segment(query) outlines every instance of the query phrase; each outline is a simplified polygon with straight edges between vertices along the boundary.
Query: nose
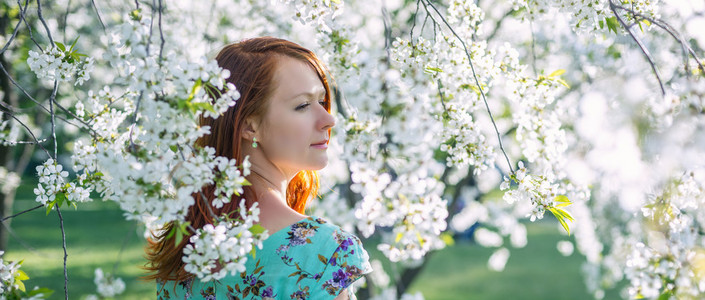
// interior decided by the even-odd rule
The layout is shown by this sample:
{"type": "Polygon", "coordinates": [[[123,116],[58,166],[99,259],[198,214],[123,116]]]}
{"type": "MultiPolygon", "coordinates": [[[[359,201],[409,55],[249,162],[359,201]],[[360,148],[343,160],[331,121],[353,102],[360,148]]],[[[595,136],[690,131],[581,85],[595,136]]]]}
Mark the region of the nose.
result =
{"type": "Polygon", "coordinates": [[[319,119],[318,117],[317,127],[321,129],[323,131],[327,130],[335,126],[336,123],[335,118],[332,114],[327,111],[322,106],[318,106],[320,107],[319,119]]]}

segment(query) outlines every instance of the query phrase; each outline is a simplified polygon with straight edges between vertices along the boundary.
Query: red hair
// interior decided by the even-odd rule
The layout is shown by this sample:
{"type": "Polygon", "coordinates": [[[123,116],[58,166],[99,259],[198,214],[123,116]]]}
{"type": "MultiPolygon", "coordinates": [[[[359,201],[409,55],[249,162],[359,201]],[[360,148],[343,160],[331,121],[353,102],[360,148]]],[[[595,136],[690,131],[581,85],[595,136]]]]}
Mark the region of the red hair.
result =
{"type": "MultiPolygon", "coordinates": [[[[199,121],[201,126],[210,126],[210,133],[197,140],[196,144],[201,147],[209,146],[215,149],[216,155],[243,162],[241,147],[242,141],[241,134],[247,118],[253,116],[259,118],[263,116],[266,111],[270,96],[276,87],[272,83],[279,56],[286,56],[308,63],[320,78],[325,90],[325,108],[330,113],[331,101],[331,92],[326,76],[326,68],[313,52],[297,44],[286,40],[269,37],[262,37],[245,40],[224,47],[216,57],[219,67],[230,70],[230,76],[226,81],[234,84],[240,94],[235,106],[231,107],[217,119],[201,117],[199,121]]],[[[145,276],[145,280],[184,280],[191,276],[184,269],[182,260],[183,250],[189,239],[185,237],[179,245],[175,245],[174,237],[166,238],[175,224],[167,223],[160,235],[156,236],[156,240],[148,239],[146,250],[147,263],[144,268],[152,274],[145,276]]],[[[303,170],[296,174],[289,183],[286,191],[287,203],[291,208],[303,214],[308,200],[317,196],[319,185],[317,171],[303,170]]],[[[193,228],[200,228],[213,222],[209,208],[214,197],[214,185],[203,187],[202,193],[194,193],[195,204],[190,207],[186,219],[193,228]]],[[[235,196],[220,209],[210,208],[218,215],[236,210],[242,197],[247,200],[248,208],[256,199],[255,193],[250,186],[245,186],[242,196],[235,196]]]]}

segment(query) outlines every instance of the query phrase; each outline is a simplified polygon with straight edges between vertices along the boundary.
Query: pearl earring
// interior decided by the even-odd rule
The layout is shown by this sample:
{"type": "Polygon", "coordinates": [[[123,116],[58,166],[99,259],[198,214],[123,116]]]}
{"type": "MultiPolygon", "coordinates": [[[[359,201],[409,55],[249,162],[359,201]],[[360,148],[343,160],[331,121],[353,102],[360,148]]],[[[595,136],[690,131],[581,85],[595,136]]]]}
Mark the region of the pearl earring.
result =
{"type": "Polygon", "coordinates": [[[257,148],[257,141],[256,137],[253,137],[253,141],[252,146],[253,148],[257,148]]]}

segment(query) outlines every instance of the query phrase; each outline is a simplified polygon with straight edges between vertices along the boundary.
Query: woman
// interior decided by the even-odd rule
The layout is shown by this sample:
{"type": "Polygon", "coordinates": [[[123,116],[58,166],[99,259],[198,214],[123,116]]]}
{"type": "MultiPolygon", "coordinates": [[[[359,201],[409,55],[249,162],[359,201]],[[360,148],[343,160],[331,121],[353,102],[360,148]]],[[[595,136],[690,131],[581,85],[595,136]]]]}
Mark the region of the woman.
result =
{"type": "MultiPolygon", "coordinates": [[[[323,65],[311,51],[289,41],[267,37],[246,40],[226,46],[216,57],[218,64],[232,73],[228,81],[236,86],[241,96],[235,105],[217,119],[201,118],[201,125],[210,125],[211,133],[198,141],[199,146],[212,146],[218,155],[243,161],[245,156],[249,156],[251,174],[246,177],[253,184],[245,188],[243,195],[249,206],[256,201],[260,210],[259,223],[271,234],[253,256],[249,254],[244,273],[205,283],[185,272],[181,259],[187,238],[176,247],[173,239],[165,237],[172,225],[170,223],[156,241],[150,241],[147,251],[149,262],[146,268],[154,273],[146,278],[157,279],[157,299],[343,299],[354,298],[350,284],[371,270],[366,252],[357,237],[322,219],[303,215],[307,200],[317,195],[318,179],[316,171],[325,167],[328,161],[326,151],[331,129],[336,123],[330,112],[331,94],[323,65]]],[[[213,199],[212,188],[205,188],[206,201],[196,194],[196,205],[191,207],[187,219],[194,227],[199,228],[213,221],[208,217],[210,208],[218,215],[237,209],[240,199],[233,199],[220,209],[205,207],[213,199]]]]}

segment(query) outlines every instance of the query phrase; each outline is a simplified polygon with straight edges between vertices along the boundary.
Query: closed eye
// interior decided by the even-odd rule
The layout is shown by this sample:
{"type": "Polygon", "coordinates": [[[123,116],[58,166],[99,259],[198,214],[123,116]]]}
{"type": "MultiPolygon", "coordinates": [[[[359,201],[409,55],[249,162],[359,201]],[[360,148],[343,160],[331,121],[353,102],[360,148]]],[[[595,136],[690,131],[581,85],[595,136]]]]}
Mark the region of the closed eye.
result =
{"type": "MultiPolygon", "coordinates": [[[[295,110],[300,111],[305,109],[311,104],[307,102],[296,107],[295,110]]],[[[327,102],[323,100],[318,102],[319,104],[325,107],[326,103],[327,102]]]]}
{"type": "Polygon", "coordinates": [[[300,111],[306,108],[307,106],[308,108],[309,103],[305,103],[303,104],[302,104],[296,107],[295,110],[300,111]]]}

